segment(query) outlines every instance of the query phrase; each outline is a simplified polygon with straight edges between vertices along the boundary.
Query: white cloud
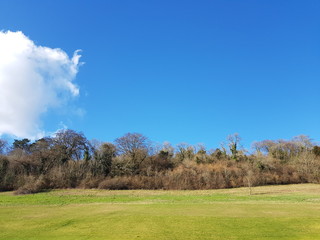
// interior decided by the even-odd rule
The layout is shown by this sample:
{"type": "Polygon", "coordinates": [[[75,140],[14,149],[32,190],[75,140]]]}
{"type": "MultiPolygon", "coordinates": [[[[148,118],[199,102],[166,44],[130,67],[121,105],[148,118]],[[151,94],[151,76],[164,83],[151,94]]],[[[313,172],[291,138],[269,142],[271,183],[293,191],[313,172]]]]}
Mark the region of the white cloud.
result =
{"type": "Polygon", "coordinates": [[[71,59],[62,49],[54,49],[46,47],[38,46],[21,32],[0,31],[0,135],[5,134],[21,137],[36,138],[44,134],[44,132],[41,127],[41,115],[50,109],[67,104],[71,98],[79,95],[79,87],[75,85],[73,81],[77,74],[80,63],[79,60],[81,56],[77,50],[71,59]]]}

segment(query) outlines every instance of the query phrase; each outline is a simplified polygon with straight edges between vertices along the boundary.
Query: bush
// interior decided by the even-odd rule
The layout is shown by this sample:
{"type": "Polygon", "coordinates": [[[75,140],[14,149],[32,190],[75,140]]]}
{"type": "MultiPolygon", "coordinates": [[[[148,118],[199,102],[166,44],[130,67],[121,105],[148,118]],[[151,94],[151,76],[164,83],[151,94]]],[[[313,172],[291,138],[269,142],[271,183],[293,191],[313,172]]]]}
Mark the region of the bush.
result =
{"type": "Polygon", "coordinates": [[[126,176],[110,178],[107,178],[100,183],[98,188],[100,189],[117,190],[123,190],[144,189],[163,189],[163,182],[162,184],[163,179],[158,175],[150,177],[146,176],[126,176]]]}
{"type": "Polygon", "coordinates": [[[30,176],[26,177],[26,183],[15,192],[15,194],[19,195],[22,194],[29,194],[41,192],[43,191],[51,188],[50,183],[47,178],[46,178],[43,176],[41,176],[37,178],[33,176],[30,176]]]}

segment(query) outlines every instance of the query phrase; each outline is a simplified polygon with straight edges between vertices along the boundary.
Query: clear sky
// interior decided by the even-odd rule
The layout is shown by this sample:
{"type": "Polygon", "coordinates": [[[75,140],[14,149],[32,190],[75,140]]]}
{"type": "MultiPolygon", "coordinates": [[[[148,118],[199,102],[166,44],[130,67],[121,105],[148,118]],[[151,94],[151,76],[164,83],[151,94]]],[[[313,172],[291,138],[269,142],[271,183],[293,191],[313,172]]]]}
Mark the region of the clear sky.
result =
{"type": "Polygon", "coordinates": [[[63,49],[71,59],[75,50],[81,49],[81,65],[72,83],[81,91],[67,101],[68,106],[54,107],[50,105],[36,118],[40,129],[47,133],[52,132],[63,126],[82,132],[90,139],[94,138],[104,141],[112,141],[128,132],[140,132],[156,142],[170,141],[173,145],[183,141],[191,144],[204,143],[208,148],[216,147],[230,134],[239,133],[245,146],[249,147],[251,142],[266,139],[288,139],[301,134],[308,135],[316,141],[320,141],[320,0],[296,0],[189,1],[159,0],[111,1],[95,0],[91,1],[61,0],[1,0],[0,5],[0,31],[20,31],[38,46],[63,49]]]}

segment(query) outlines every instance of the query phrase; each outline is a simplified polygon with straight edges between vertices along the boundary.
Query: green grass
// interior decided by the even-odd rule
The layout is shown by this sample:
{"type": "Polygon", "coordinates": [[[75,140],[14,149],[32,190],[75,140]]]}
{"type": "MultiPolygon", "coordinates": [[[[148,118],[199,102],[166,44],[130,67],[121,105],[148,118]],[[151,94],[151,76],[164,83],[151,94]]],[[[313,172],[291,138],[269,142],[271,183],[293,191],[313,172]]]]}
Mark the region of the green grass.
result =
{"type": "Polygon", "coordinates": [[[83,190],[76,189],[70,190],[58,190],[37,194],[16,196],[10,192],[0,193],[0,240],[23,239],[113,239],[121,240],[132,239],[202,239],[231,240],[264,239],[305,239],[320,240],[320,185],[309,184],[257,187],[253,189],[253,195],[249,196],[247,188],[199,191],[151,191],[145,190],[127,191],[83,190]]]}

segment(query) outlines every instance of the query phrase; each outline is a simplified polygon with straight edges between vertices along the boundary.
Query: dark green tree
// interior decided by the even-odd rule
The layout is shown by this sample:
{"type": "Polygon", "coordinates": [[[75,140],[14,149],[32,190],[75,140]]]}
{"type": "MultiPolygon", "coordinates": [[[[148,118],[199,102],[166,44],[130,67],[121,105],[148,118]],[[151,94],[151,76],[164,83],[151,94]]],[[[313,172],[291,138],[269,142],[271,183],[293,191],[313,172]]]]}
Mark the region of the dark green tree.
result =
{"type": "Polygon", "coordinates": [[[104,143],[95,151],[94,156],[94,158],[97,162],[99,164],[97,164],[99,172],[106,176],[110,173],[112,165],[112,161],[113,159],[116,155],[116,148],[114,144],[110,143],[104,143]]]}
{"type": "Polygon", "coordinates": [[[23,151],[24,153],[28,153],[30,152],[30,148],[31,144],[30,145],[30,140],[26,138],[25,138],[21,140],[19,140],[15,139],[13,143],[13,150],[19,149],[23,151]]]}

